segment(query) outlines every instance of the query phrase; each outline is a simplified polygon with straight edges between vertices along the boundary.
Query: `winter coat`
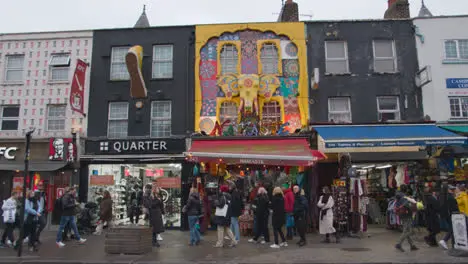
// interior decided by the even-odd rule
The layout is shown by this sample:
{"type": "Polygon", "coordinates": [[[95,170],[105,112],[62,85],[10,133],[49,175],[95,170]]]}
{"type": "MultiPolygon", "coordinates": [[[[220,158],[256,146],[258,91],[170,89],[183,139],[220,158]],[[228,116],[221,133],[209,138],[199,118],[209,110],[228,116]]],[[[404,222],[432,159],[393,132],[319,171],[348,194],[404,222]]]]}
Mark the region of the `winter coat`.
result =
{"type": "Polygon", "coordinates": [[[448,193],[446,198],[445,201],[441,201],[440,215],[442,219],[443,219],[449,222],[449,225],[451,222],[451,215],[459,211],[457,201],[453,195],[454,194],[448,193]]]}
{"type": "Polygon", "coordinates": [[[16,199],[12,198],[8,198],[10,199],[4,200],[2,207],[3,215],[3,219],[4,223],[15,223],[16,217],[16,210],[17,208],[16,199]]]}
{"type": "Polygon", "coordinates": [[[458,206],[460,212],[466,215],[468,215],[468,195],[466,192],[462,192],[458,194],[456,198],[458,206]]]}
{"type": "Polygon", "coordinates": [[[231,194],[231,205],[230,203],[231,209],[231,217],[238,217],[242,215],[243,203],[242,197],[240,193],[237,189],[234,189],[232,193],[231,194]]]}
{"type": "Polygon", "coordinates": [[[157,197],[151,196],[149,202],[149,208],[151,225],[154,233],[160,233],[164,232],[164,225],[162,215],[165,215],[164,204],[161,198],[157,197]]]}
{"type": "Polygon", "coordinates": [[[254,200],[254,204],[253,204],[255,212],[255,215],[257,219],[268,219],[269,215],[269,210],[270,202],[267,194],[260,194],[262,195],[257,195],[256,199],[254,200]]]}
{"type": "Polygon", "coordinates": [[[220,193],[215,201],[215,206],[220,209],[224,207],[227,202],[228,206],[228,210],[227,213],[225,217],[221,216],[216,216],[215,214],[215,224],[222,226],[229,227],[231,223],[231,208],[230,204],[231,200],[231,195],[228,193],[220,193]]]}
{"type": "Polygon", "coordinates": [[[65,193],[62,198],[61,196],[62,208],[62,216],[74,216],[75,214],[76,203],[75,198],[71,193],[65,193]]]}
{"type": "Polygon", "coordinates": [[[112,208],[113,202],[111,198],[103,198],[100,204],[100,220],[108,222],[112,220],[113,213],[112,208]]]}
{"type": "Polygon", "coordinates": [[[201,204],[200,197],[198,193],[191,193],[189,196],[187,203],[184,208],[184,212],[188,215],[186,216],[197,216],[201,215],[201,204]]]}
{"type": "Polygon", "coordinates": [[[24,218],[27,223],[29,223],[33,221],[38,221],[38,217],[37,214],[42,211],[42,208],[40,206],[40,202],[38,201],[34,198],[26,199],[25,206],[25,214],[24,218]]]}
{"type": "Polygon", "coordinates": [[[284,206],[285,202],[283,197],[281,194],[277,194],[273,196],[272,201],[272,208],[273,212],[272,217],[272,224],[274,228],[280,228],[285,225],[286,220],[285,213],[285,208],[284,206]]]}
{"type": "Polygon", "coordinates": [[[284,208],[286,213],[293,213],[294,209],[294,202],[295,198],[292,189],[286,189],[284,192],[284,208]]]}
{"type": "Polygon", "coordinates": [[[319,230],[320,234],[324,235],[327,234],[332,234],[336,232],[335,228],[333,226],[333,217],[334,219],[333,211],[334,201],[332,196],[329,197],[327,202],[325,203],[324,204],[323,197],[321,195],[317,204],[318,208],[320,209],[319,220],[319,230]]]}
{"type": "Polygon", "coordinates": [[[425,196],[425,206],[426,222],[426,226],[429,231],[433,233],[440,233],[440,216],[439,218],[440,206],[439,202],[433,195],[429,194],[425,196]]]}
{"type": "Polygon", "coordinates": [[[294,207],[293,212],[295,217],[298,218],[303,218],[305,217],[308,210],[308,204],[307,200],[304,195],[301,195],[300,192],[296,194],[295,195],[294,207]]]}

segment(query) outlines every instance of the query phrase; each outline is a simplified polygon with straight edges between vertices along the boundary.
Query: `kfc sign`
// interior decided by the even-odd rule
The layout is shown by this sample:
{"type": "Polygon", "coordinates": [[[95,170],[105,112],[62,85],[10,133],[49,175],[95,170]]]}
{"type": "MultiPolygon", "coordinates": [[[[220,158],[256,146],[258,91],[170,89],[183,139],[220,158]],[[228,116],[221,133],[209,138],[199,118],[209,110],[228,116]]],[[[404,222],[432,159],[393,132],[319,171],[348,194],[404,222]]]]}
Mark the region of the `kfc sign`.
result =
{"type": "Polygon", "coordinates": [[[73,143],[73,139],[71,138],[52,138],[50,139],[49,148],[49,160],[54,161],[61,161],[65,160],[68,162],[74,162],[76,155],[76,147],[73,143]]]}
{"type": "Polygon", "coordinates": [[[10,160],[14,160],[15,158],[15,152],[19,149],[16,147],[0,147],[0,155],[2,155],[5,159],[10,160]]]}

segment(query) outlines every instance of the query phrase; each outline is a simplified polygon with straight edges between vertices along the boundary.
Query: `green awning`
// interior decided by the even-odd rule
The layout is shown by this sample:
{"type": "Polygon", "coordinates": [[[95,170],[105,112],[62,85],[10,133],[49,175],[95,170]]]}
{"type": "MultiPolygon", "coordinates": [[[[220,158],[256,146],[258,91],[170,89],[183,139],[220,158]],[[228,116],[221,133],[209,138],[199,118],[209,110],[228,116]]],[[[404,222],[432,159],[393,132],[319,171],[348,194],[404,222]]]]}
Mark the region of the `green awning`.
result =
{"type": "Polygon", "coordinates": [[[454,132],[463,133],[468,133],[468,125],[448,125],[444,126],[438,126],[444,129],[449,130],[454,132]]]}

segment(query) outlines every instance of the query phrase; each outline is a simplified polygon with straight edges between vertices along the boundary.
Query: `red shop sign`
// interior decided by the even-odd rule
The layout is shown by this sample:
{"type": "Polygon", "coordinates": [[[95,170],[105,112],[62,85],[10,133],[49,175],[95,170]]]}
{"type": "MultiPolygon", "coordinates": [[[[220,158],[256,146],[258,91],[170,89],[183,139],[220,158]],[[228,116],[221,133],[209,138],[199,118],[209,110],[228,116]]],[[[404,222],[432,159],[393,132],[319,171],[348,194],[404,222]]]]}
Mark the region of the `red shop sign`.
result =
{"type": "Polygon", "coordinates": [[[176,177],[172,178],[161,178],[157,179],[157,186],[161,188],[181,188],[181,178],[179,177],[176,177]]]}
{"type": "Polygon", "coordinates": [[[103,186],[114,185],[114,176],[112,175],[91,175],[90,178],[90,185],[99,185],[103,186]]]}

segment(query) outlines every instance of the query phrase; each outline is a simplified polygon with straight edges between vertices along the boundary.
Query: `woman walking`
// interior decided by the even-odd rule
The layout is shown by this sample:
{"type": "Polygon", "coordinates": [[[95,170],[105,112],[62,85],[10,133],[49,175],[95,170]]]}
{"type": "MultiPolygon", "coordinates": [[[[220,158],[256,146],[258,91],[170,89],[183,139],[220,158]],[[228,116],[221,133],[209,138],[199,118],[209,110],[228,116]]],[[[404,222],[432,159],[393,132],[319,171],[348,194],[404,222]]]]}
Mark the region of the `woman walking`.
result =
{"type": "Polygon", "coordinates": [[[190,246],[199,245],[201,238],[200,231],[196,226],[199,220],[200,215],[202,214],[201,209],[201,203],[199,194],[197,188],[191,188],[188,200],[186,204],[183,209],[183,213],[186,213],[188,217],[188,221],[190,230],[190,246]]]}
{"type": "Polygon", "coordinates": [[[451,219],[453,214],[459,211],[458,205],[454,195],[455,186],[445,184],[442,186],[442,190],[440,198],[441,205],[440,216],[442,221],[444,221],[447,226],[447,232],[442,240],[439,241],[439,245],[446,250],[449,250],[447,243],[452,238],[452,248],[454,245],[453,228],[451,219]]]}
{"type": "Polygon", "coordinates": [[[5,228],[4,232],[2,236],[0,247],[4,246],[6,245],[11,246],[14,245],[9,243],[15,243],[14,234],[15,225],[17,218],[16,220],[16,215],[17,203],[16,201],[18,197],[18,193],[17,192],[13,192],[10,198],[4,201],[2,206],[3,216],[3,221],[5,224],[5,228]],[[8,239],[9,242],[7,242],[7,237],[8,239]]]}
{"type": "Polygon", "coordinates": [[[285,224],[286,220],[285,208],[284,204],[284,195],[282,190],[280,187],[276,187],[273,191],[272,204],[273,213],[272,217],[272,221],[274,237],[274,244],[270,248],[276,248],[284,247],[288,246],[282,229],[285,224]],[[282,242],[280,245],[278,239],[278,234],[280,235],[282,242]]]}
{"type": "Polygon", "coordinates": [[[305,233],[306,235],[306,220],[308,208],[308,205],[307,200],[304,195],[301,189],[297,184],[293,188],[294,196],[295,194],[294,208],[294,212],[295,224],[300,237],[300,239],[298,243],[297,244],[301,247],[307,245],[305,233]]]}
{"type": "Polygon", "coordinates": [[[224,238],[225,232],[227,236],[231,241],[231,247],[234,247],[238,244],[230,228],[231,220],[230,204],[231,200],[231,195],[227,192],[229,192],[229,187],[225,185],[220,187],[220,192],[216,201],[215,202],[216,209],[215,216],[215,222],[217,225],[217,232],[218,238],[217,242],[215,246],[217,248],[222,248],[224,245],[224,238]]]}
{"type": "Polygon", "coordinates": [[[110,195],[109,191],[105,190],[103,194],[103,198],[100,203],[100,209],[99,213],[100,213],[99,223],[94,234],[97,235],[101,235],[102,232],[104,227],[104,223],[106,222],[109,228],[112,224],[112,220],[113,214],[112,208],[113,202],[110,195]]]}
{"type": "Polygon", "coordinates": [[[161,247],[158,241],[158,235],[163,232],[164,232],[164,227],[162,215],[165,215],[164,204],[161,197],[160,196],[160,191],[159,187],[156,187],[153,191],[150,197],[149,205],[150,223],[151,221],[152,231],[152,240],[153,246],[157,247],[161,247]]]}
{"type": "Polygon", "coordinates": [[[329,188],[325,186],[322,191],[323,191],[323,195],[319,199],[318,206],[320,210],[320,217],[319,228],[320,234],[325,235],[324,243],[330,243],[330,234],[335,234],[336,243],[339,243],[339,239],[333,226],[333,217],[334,219],[333,211],[334,201],[329,188]]]}
{"type": "Polygon", "coordinates": [[[36,198],[33,191],[29,191],[27,195],[27,199],[25,201],[25,229],[29,235],[29,240],[28,242],[30,251],[38,251],[37,244],[37,228],[40,216],[42,215],[38,212],[42,212],[42,208],[40,208],[40,202],[36,198]]]}
{"type": "Polygon", "coordinates": [[[425,195],[425,203],[426,223],[429,234],[424,238],[426,243],[430,246],[437,247],[438,245],[436,238],[437,234],[440,233],[440,218],[439,214],[440,210],[440,204],[438,199],[437,199],[435,194],[430,187],[427,187],[425,195]]]}
{"type": "MultiPolygon", "coordinates": [[[[271,242],[270,241],[268,226],[269,214],[269,209],[270,203],[266,189],[263,187],[258,188],[258,193],[253,205],[255,213],[256,219],[256,230],[255,237],[249,240],[250,243],[257,243],[260,236],[264,236],[264,241],[260,242],[263,244],[271,242]]],[[[284,202],[283,205],[284,207],[284,202]]]]}

